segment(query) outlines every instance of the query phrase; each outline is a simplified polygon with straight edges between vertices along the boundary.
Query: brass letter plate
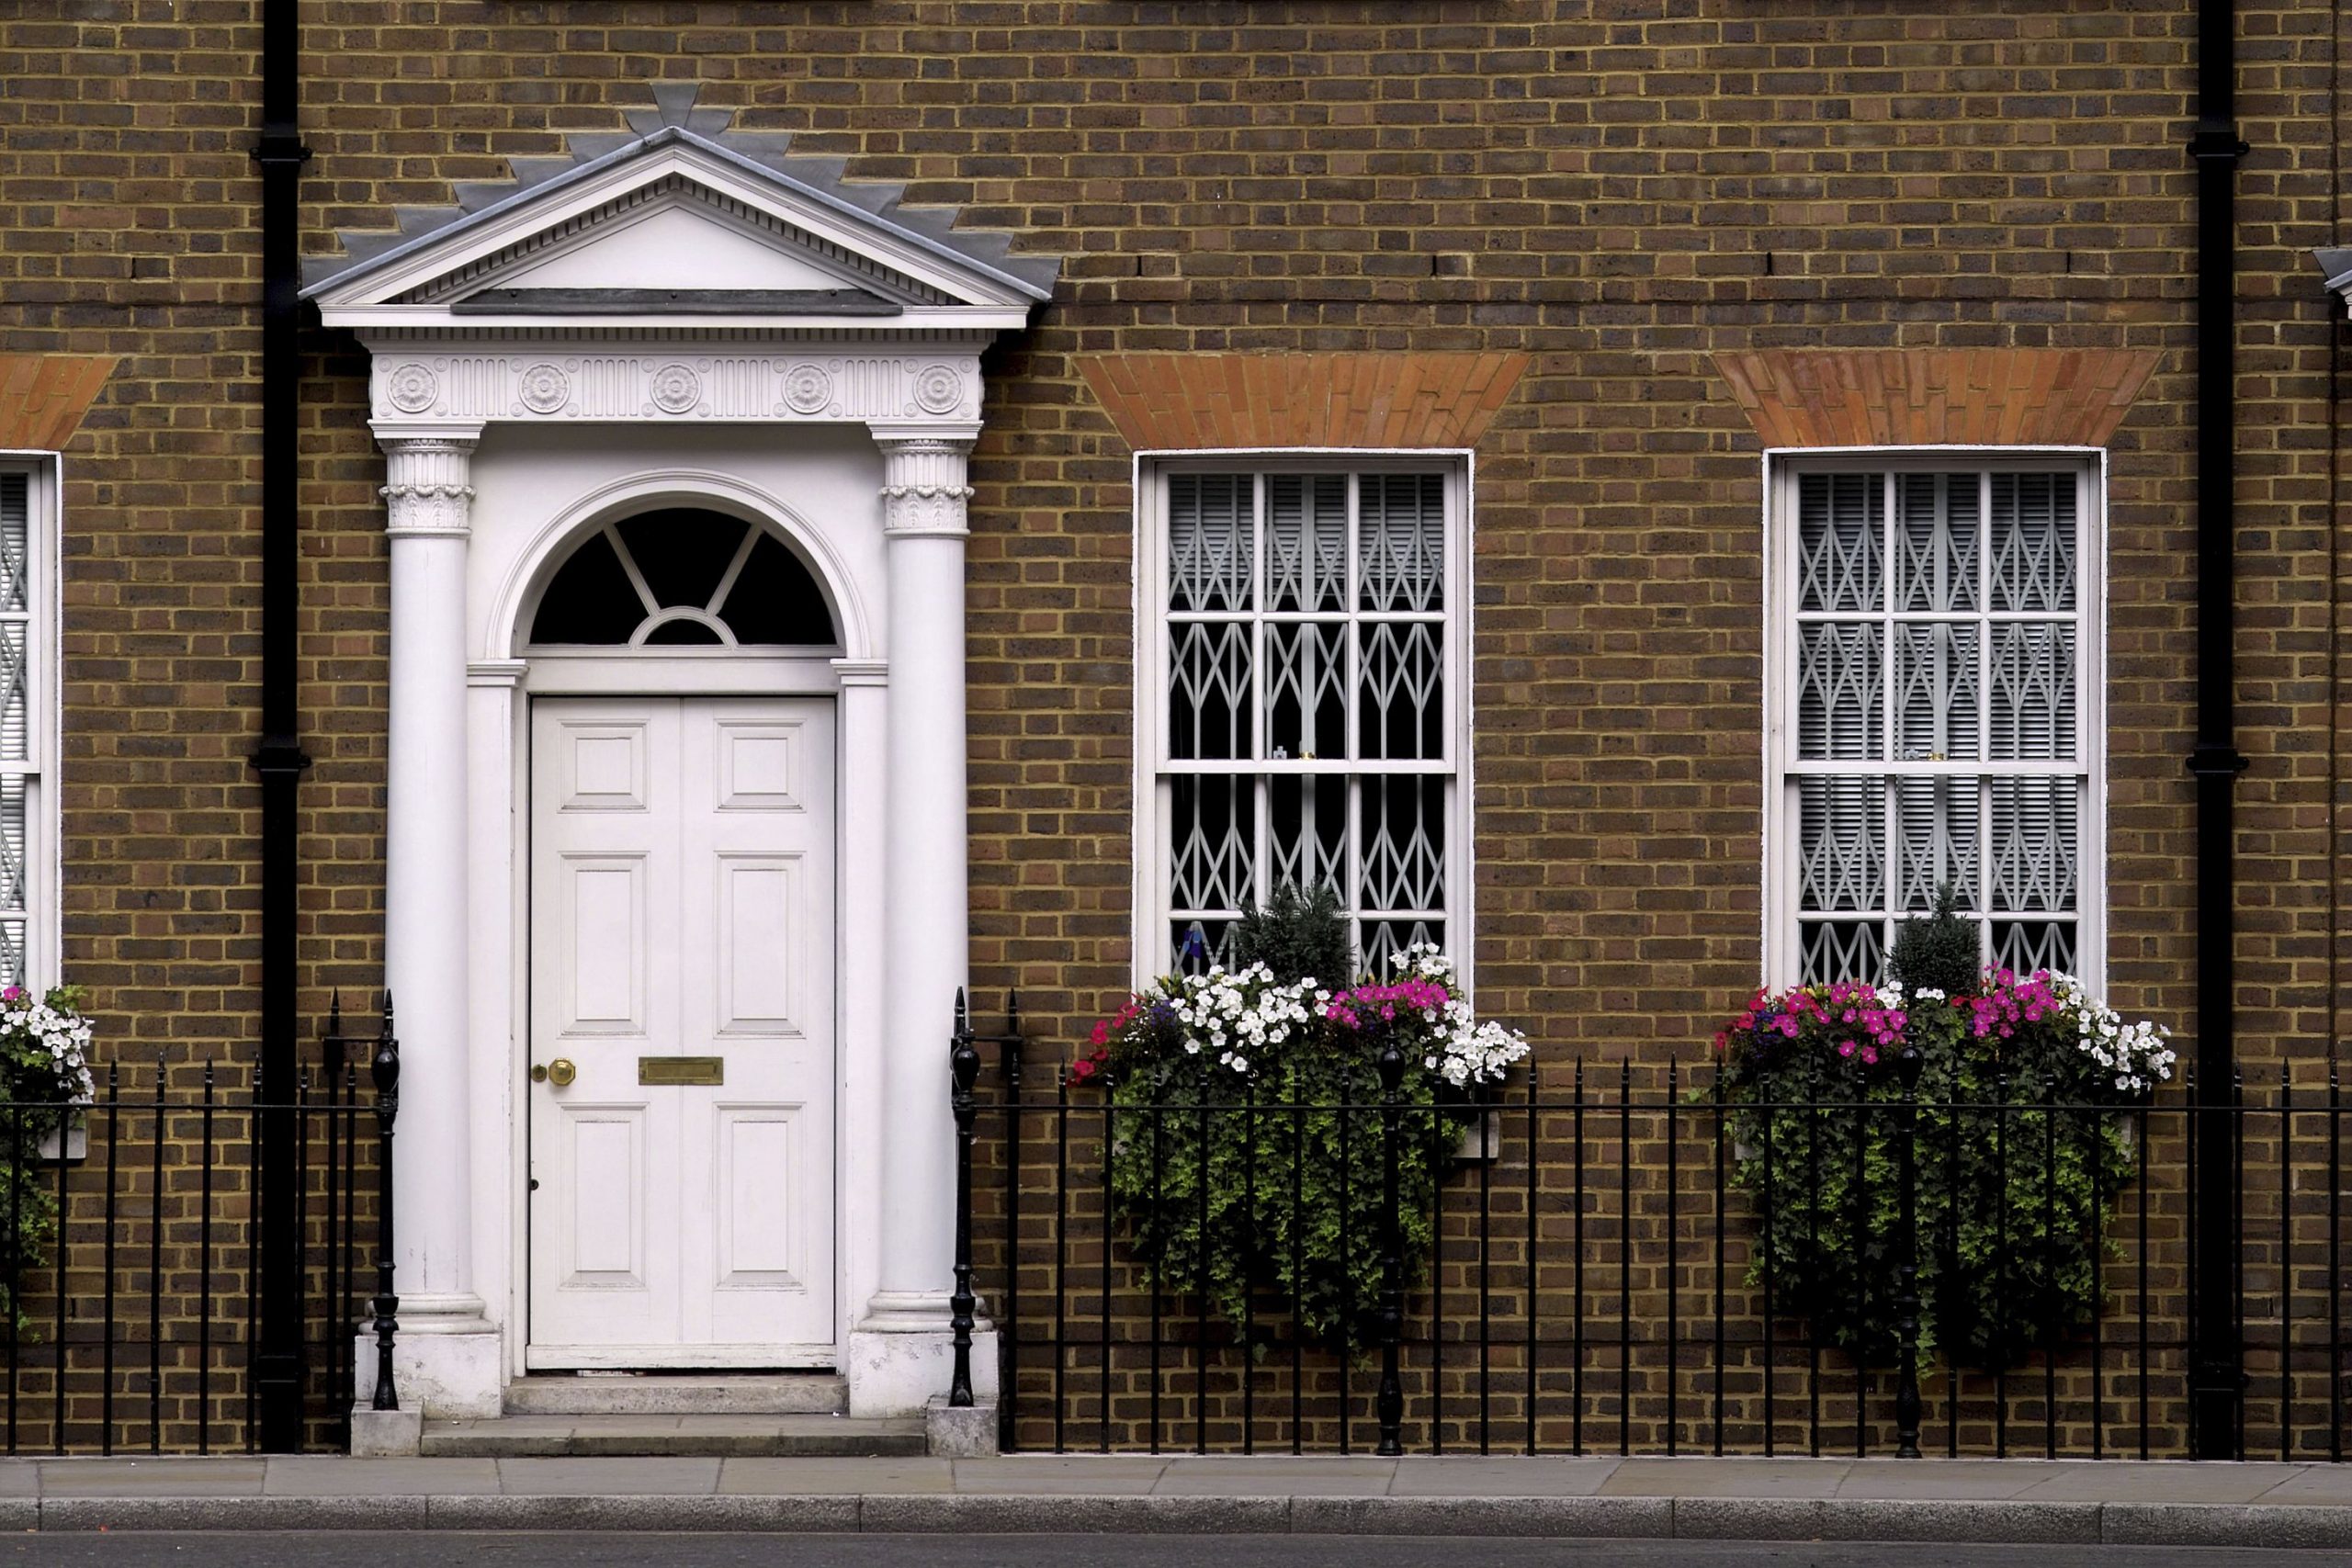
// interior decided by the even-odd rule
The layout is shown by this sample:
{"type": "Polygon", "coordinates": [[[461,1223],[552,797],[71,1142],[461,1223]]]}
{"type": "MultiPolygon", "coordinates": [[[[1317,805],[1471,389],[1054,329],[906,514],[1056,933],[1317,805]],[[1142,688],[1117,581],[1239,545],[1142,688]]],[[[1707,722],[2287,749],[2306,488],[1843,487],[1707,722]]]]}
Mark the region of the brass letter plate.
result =
{"type": "Polygon", "coordinates": [[[713,1056],[641,1056],[639,1060],[639,1081],[641,1086],[675,1086],[679,1085],[717,1086],[723,1084],[724,1058],[713,1056]]]}

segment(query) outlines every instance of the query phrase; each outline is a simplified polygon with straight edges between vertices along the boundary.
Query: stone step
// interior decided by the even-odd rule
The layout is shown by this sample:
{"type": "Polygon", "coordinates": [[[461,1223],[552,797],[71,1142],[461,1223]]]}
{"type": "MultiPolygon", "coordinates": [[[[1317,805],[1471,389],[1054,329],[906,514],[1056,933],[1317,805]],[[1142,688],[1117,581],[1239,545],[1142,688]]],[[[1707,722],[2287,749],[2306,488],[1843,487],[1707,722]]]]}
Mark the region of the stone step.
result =
{"type": "Polygon", "coordinates": [[[925,1425],[921,1417],[862,1419],[820,1415],[745,1416],[686,1415],[539,1415],[424,1422],[420,1450],[424,1457],[509,1458],[571,1457],[892,1457],[920,1455],[926,1451],[925,1425]]]}
{"type": "Polygon", "coordinates": [[[846,1382],[840,1376],[823,1373],[797,1374],[656,1374],[606,1375],[535,1374],[508,1383],[503,1404],[507,1415],[835,1415],[847,1411],[846,1382]]]}

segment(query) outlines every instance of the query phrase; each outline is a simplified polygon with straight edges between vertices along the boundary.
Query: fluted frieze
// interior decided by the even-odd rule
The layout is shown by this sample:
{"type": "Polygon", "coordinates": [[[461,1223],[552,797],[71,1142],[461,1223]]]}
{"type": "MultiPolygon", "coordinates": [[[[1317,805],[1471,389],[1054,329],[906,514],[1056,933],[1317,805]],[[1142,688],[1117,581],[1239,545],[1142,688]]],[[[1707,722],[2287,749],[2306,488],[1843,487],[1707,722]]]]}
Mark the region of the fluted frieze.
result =
{"type": "Polygon", "coordinates": [[[712,421],[775,423],[970,422],[978,416],[981,390],[978,357],[969,353],[889,355],[793,352],[720,354],[651,346],[641,352],[562,352],[554,344],[493,353],[407,352],[381,346],[373,359],[371,402],[375,418],[548,423],[573,421],[712,421]]]}

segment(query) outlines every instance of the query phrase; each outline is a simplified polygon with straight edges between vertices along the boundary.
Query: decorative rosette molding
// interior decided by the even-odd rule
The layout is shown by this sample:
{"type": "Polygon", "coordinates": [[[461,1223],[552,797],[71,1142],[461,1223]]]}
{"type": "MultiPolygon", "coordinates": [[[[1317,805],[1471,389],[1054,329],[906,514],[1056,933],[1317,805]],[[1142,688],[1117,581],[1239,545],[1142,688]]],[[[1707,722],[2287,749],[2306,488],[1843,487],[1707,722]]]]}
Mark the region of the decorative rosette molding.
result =
{"type": "Polygon", "coordinates": [[[564,421],[892,422],[965,423],[977,417],[981,402],[977,352],[904,354],[846,353],[826,347],[718,355],[691,343],[606,353],[583,344],[544,342],[504,353],[379,348],[374,379],[373,415],[380,421],[552,422],[564,421]]]}

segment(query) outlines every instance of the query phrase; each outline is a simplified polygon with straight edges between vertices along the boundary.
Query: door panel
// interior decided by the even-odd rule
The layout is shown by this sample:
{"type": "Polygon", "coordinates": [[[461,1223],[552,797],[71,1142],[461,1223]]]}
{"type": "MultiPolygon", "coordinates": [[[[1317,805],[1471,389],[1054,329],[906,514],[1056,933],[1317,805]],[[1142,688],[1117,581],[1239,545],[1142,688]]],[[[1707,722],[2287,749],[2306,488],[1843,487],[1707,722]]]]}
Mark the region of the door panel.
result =
{"type": "Polygon", "coordinates": [[[533,1063],[572,1062],[574,1082],[532,1084],[531,1365],[829,1365],[833,1358],[832,714],[830,703],[802,699],[543,699],[533,707],[533,1063]],[[662,1082],[665,1073],[719,1081],[662,1082]]]}

